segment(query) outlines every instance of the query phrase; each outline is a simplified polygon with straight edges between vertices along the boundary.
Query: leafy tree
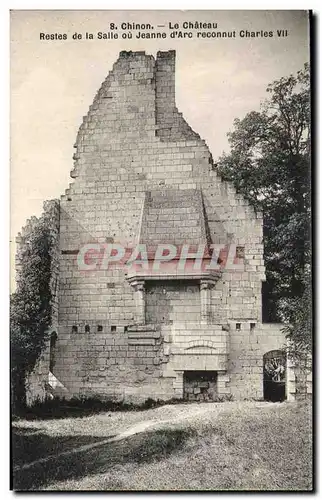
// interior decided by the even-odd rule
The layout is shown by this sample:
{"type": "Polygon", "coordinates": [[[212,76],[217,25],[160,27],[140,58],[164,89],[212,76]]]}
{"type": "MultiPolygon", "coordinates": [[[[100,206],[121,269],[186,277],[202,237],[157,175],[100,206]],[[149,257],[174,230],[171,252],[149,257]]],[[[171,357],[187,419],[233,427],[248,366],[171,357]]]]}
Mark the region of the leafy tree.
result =
{"type": "Polygon", "coordinates": [[[312,352],[312,301],[312,288],[311,275],[308,271],[304,277],[304,291],[301,297],[296,297],[289,301],[289,305],[288,309],[289,315],[289,320],[284,329],[286,335],[290,342],[289,350],[293,357],[298,357],[305,359],[310,359],[310,355],[312,352]]]}
{"type": "Polygon", "coordinates": [[[312,309],[306,307],[310,300],[310,130],[310,81],[309,67],[307,63],[295,76],[284,77],[268,86],[267,90],[269,97],[262,105],[260,111],[252,111],[242,119],[235,119],[234,130],[228,134],[231,150],[229,154],[224,154],[219,160],[217,166],[218,171],[225,180],[231,181],[256,210],[263,212],[264,224],[264,253],[267,281],[263,285],[263,320],[292,322],[299,325],[296,334],[294,329],[288,331],[290,335],[309,338],[311,325],[307,313],[312,309]]]}
{"type": "Polygon", "coordinates": [[[27,375],[32,371],[47,339],[52,313],[50,283],[53,237],[45,217],[39,219],[32,229],[23,239],[23,243],[20,247],[19,259],[21,264],[18,274],[17,290],[11,295],[10,318],[12,385],[12,399],[14,410],[18,412],[25,406],[26,401],[25,384],[27,375]]]}

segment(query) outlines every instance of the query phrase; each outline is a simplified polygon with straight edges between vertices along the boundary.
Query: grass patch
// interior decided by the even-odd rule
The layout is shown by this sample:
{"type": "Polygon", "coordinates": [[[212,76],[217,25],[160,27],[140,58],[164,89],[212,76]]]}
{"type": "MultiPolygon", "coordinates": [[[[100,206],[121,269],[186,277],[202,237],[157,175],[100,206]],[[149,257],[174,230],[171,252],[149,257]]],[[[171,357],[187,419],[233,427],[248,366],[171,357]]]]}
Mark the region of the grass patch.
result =
{"type": "Polygon", "coordinates": [[[28,422],[24,421],[16,422],[14,431],[17,435],[15,465],[40,457],[55,455],[46,462],[15,471],[13,487],[17,490],[32,490],[125,491],[174,491],[206,490],[213,491],[310,491],[312,487],[312,418],[310,405],[303,403],[232,402],[232,403],[167,406],[131,413],[118,412],[94,415],[87,418],[28,422]],[[136,433],[116,442],[105,442],[113,434],[117,434],[134,428],[136,433]],[[59,456],[60,451],[71,450],[78,448],[74,453],[59,456]],[[87,444],[96,444],[90,449],[86,448],[87,444]]]}
{"type": "MultiPolygon", "coordinates": [[[[23,447],[28,455],[29,463],[32,459],[48,457],[47,461],[36,464],[32,468],[16,470],[13,475],[13,486],[16,491],[40,490],[53,481],[76,480],[88,475],[99,472],[106,472],[113,467],[128,464],[138,464],[156,462],[164,459],[172,453],[181,449],[187,439],[193,435],[195,431],[183,429],[168,429],[146,432],[134,435],[119,442],[106,443],[105,439],[87,436],[80,440],[80,435],[64,441],[39,434],[35,437],[41,443],[36,452],[30,447],[23,447]],[[92,449],[81,449],[82,445],[95,443],[99,445],[92,449]],[[77,452],[65,455],[58,455],[62,451],[72,451],[74,447],[77,452]],[[57,452],[57,456],[52,455],[57,452]]],[[[15,465],[22,465],[21,460],[15,460],[15,465]]]]}
{"type": "Polygon", "coordinates": [[[164,429],[146,433],[142,436],[138,435],[131,439],[131,443],[124,443],[126,448],[130,444],[127,451],[124,455],[128,461],[140,463],[162,460],[168,456],[173,452],[181,449],[187,440],[187,439],[196,434],[196,431],[189,429],[164,429]]]}

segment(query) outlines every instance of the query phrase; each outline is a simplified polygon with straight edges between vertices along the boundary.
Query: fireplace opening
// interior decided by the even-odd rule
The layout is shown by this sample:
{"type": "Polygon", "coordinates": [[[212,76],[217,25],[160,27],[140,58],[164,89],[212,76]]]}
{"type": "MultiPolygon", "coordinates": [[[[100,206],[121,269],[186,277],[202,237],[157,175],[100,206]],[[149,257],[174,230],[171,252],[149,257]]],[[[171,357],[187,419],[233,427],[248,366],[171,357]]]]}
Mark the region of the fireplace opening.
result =
{"type": "Polygon", "coordinates": [[[185,371],[183,377],[183,387],[184,399],[188,401],[215,401],[217,394],[217,371],[185,371]]]}

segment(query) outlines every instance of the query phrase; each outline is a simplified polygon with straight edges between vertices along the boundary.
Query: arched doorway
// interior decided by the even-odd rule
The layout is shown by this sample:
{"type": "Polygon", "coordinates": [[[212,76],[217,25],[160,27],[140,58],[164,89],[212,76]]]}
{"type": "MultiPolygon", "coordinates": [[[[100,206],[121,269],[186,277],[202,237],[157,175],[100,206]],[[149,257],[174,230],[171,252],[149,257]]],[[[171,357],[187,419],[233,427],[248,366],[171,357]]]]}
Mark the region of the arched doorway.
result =
{"type": "Polygon", "coordinates": [[[279,401],[284,401],[286,398],[286,355],[284,351],[278,350],[273,350],[264,354],[263,359],[263,380],[264,400],[276,402],[279,401]]]}

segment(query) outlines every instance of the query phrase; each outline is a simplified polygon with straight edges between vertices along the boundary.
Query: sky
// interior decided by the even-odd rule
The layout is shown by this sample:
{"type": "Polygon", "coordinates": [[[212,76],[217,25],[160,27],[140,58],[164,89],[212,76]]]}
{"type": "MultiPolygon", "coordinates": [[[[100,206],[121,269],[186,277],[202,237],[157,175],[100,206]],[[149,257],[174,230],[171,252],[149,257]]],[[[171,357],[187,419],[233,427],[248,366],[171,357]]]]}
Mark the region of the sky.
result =
{"type": "Polygon", "coordinates": [[[309,60],[308,14],[304,11],[79,11],[28,11],[11,11],[10,49],[11,103],[10,123],[11,153],[11,258],[15,252],[15,237],[28,218],[41,215],[43,200],[61,197],[72,180],[69,174],[73,167],[73,149],[78,129],[101,84],[117,59],[121,50],[145,50],[147,54],[155,55],[160,50],[176,49],[176,98],[177,106],[189,124],[207,143],[215,160],[225,151],[230,151],[226,133],[232,130],[234,118],[243,118],[247,112],[258,109],[265,98],[267,84],[297,71],[309,60]],[[158,30],[170,33],[168,22],[181,24],[185,21],[217,23],[217,31],[236,31],[236,38],[219,38],[165,39],[149,40],[135,38],[136,30],[131,40],[121,38],[121,22],[147,24],[166,26],[158,30]],[[111,22],[118,26],[119,39],[97,40],[96,35],[99,31],[107,33],[111,22]],[[274,37],[242,38],[238,36],[240,30],[259,31],[274,31],[274,37]],[[40,34],[67,33],[68,40],[40,40],[40,34]],[[84,34],[91,31],[95,36],[95,40],[72,40],[74,32],[84,34]],[[288,30],[288,37],[277,37],[275,32],[280,29],[288,30]]]}

